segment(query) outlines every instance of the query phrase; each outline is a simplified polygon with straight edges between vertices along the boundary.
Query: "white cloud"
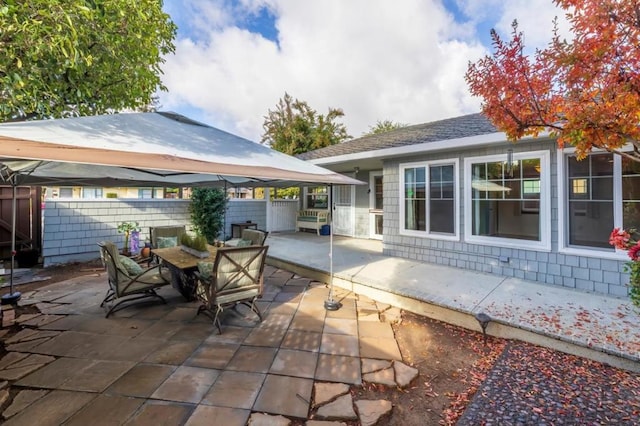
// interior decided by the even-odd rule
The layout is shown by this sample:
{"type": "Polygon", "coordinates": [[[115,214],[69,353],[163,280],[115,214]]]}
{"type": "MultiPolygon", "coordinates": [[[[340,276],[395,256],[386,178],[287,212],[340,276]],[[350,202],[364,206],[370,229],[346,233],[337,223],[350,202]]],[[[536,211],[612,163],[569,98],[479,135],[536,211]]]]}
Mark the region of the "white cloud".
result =
{"type": "MultiPolygon", "coordinates": [[[[164,81],[170,92],[160,95],[163,109],[180,111],[198,109],[202,111],[201,119],[212,125],[257,141],[262,133],[263,117],[286,92],[307,103],[321,114],[331,107],[342,108],[345,113],[344,122],[353,137],[359,136],[378,120],[386,119],[414,124],[477,111],[480,101],[469,96],[464,79],[467,63],[488,52],[475,38],[474,23],[460,23],[436,0],[304,0],[245,0],[230,5],[221,0],[209,1],[182,0],[180,21],[194,23],[194,28],[181,27],[175,55],[166,59],[164,81]],[[278,44],[234,25],[266,4],[276,16],[278,44]]],[[[173,4],[167,10],[178,9],[173,4]]]]}

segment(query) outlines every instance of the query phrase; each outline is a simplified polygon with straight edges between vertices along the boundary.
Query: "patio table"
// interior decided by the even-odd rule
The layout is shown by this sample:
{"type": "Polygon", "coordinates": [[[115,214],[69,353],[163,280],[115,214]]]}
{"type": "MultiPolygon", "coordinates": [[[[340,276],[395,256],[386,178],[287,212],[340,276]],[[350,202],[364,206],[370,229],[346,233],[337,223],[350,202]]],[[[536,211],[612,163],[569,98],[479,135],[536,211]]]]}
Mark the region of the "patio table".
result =
{"type": "Polygon", "coordinates": [[[166,248],[152,249],[152,253],[160,259],[162,263],[166,265],[171,272],[172,280],[172,284],[183,296],[188,301],[195,300],[196,279],[194,274],[197,270],[197,265],[199,261],[209,262],[213,262],[216,256],[217,248],[207,244],[207,249],[210,255],[206,258],[200,258],[183,251],[179,246],[166,248]]]}

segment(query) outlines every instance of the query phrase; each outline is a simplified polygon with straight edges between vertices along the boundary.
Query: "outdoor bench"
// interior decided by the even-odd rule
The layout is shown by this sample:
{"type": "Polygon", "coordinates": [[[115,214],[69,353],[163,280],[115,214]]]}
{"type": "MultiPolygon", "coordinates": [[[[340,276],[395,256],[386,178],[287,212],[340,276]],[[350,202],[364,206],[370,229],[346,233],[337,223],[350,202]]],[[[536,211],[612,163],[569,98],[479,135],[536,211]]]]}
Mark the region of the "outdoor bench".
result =
{"type": "Polygon", "coordinates": [[[317,234],[320,235],[320,228],[324,225],[328,225],[328,212],[320,210],[307,210],[300,210],[297,212],[296,223],[296,228],[299,232],[302,229],[312,229],[316,230],[317,234]]]}

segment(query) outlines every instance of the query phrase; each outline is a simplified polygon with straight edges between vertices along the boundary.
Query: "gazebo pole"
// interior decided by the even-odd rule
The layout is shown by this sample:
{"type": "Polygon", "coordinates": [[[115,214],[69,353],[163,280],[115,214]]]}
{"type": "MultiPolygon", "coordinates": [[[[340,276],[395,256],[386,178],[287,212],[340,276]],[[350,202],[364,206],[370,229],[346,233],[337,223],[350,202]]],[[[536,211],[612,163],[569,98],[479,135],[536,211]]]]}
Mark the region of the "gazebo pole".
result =
{"type": "Polygon", "coordinates": [[[333,311],[337,310],[343,305],[338,301],[334,300],[333,281],[333,214],[333,184],[329,184],[329,196],[331,201],[329,205],[332,206],[329,212],[329,224],[330,246],[329,254],[330,264],[330,275],[329,292],[328,299],[324,302],[324,306],[326,310],[333,311]]]}
{"type": "Polygon", "coordinates": [[[16,304],[21,297],[21,292],[14,292],[14,284],[13,280],[14,276],[14,266],[16,251],[16,246],[15,242],[16,238],[16,198],[17,184],[15,176],[11,179],[12,189],[12,208],[11,231],[11,255],[10,280],[9,293],[1,296],[1,305],[12,304],[16,304]]]}

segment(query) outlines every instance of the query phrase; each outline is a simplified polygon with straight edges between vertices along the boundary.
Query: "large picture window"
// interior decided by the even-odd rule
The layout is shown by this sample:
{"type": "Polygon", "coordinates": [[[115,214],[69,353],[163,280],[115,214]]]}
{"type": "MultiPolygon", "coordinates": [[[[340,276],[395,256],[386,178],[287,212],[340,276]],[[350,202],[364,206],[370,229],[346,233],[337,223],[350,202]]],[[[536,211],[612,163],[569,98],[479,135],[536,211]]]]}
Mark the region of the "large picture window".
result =
{"type": "Polygon", "coordinates": [[[417,232],[448,238],[455,237],[457,232],[456,176],[457,162],[445,162],[421,163],[408,164],[400,166],[402,193],[402,219],[401,228],[403,233],[410,234],[417,232]]]}
{"type": "Polygon", "coordinates": [[[550,249],[549,214],[549,192],[548,188],[549,168],[547,152],[516,153],[508,158],[504,155],[471,158],[465,159],[466,190],[465,217],[466,239],[469,241],[521,247],[524,240],[529,248],[550,249]]]}

